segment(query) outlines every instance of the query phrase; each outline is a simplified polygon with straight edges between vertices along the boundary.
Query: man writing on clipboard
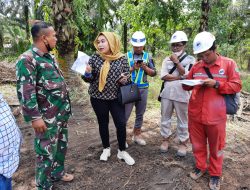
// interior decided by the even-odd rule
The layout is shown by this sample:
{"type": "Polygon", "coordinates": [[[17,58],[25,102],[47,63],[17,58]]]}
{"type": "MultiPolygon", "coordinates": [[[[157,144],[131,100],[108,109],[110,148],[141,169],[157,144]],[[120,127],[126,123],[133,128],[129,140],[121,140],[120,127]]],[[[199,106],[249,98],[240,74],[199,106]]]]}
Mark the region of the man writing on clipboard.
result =
{"type": "Polygon", "coordinates": [[[164,82],[164,87],[160,95],[161,99],[161,128],[160,132],[162,136],[162,143],[160,147],[161,152],[167,152],[169,147],[169,138],[172,134],[171,127],[171,119],[174,108],[176,113],[177,119],[177,138],[179,143],[179,147],[177,151],[177,156],[185,156],[186,154],[187,148],[186,144],[189,138],[188,127],[188,120],[187,115],[188,107],[188,103],[190,96],[188,92],[183,90],[180,82],[189,71],[191,67],[195,62],[195,58],[187,54],[185,51],[186,42],[188,41],[186,34],[182,31],[176,31],[172,36],[170,40],[172,55],[165,58],[162,64],[161,74],[161,78],[164,82]]]}
{"type": "Polygon", "coordinates": [[[195,180],[197,180],[205,174],[207,170],[210,176],[209,185],[210,190],[219,190],[222,173],[225,143],[226,143],[226,137],[227,105],[224,96],[241,92],[242,84],[238,67],[235,61],[227,57],[225,57],[219,54],[216,49],[216,41],[215,37],[211,32],[203,31],[196,35],[193,42],[193,53],[196,54],[200,61],[196,63],[187,76],[187,79],[194,80],[202,80],[204,84],[193,86],[183,85],[183,89],[188,90],[192,90],[192,94],[189,101],[188,114],[189,119],[188,123],[190,135],[190,139],[195,160],[195,169],[190,173],[190,177],[195,180]]]}

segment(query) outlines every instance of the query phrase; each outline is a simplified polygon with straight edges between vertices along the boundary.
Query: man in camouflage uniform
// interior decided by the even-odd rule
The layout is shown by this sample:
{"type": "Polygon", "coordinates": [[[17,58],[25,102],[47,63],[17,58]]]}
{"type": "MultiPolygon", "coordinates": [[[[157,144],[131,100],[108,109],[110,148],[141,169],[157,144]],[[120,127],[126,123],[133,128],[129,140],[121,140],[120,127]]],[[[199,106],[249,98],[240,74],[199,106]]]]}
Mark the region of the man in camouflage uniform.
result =
{"type": "Polygon", "coordinates": [[[39,190],[44,189],[48,190],[52,189],[52,180],[58,180],[69,181],[73,180],[73,175],[64,172],[64,162],[67,149],[68,139],[68,132],[67,123],[71,113],[70,101],[62,73],[59,68],[54,59],[49,53],[50,50],[55,47],[57,39],[56,38],[56,34],[52,26],[44,22],[38,22],[33,25],[31,31],[34,43],[30,49],[21,55],[16,67],[17,87],[18,98],[22,106],[24,118],[26,122],[31,122],[35,132],[34,146],[36,154],[36,185],[39,190]]]}

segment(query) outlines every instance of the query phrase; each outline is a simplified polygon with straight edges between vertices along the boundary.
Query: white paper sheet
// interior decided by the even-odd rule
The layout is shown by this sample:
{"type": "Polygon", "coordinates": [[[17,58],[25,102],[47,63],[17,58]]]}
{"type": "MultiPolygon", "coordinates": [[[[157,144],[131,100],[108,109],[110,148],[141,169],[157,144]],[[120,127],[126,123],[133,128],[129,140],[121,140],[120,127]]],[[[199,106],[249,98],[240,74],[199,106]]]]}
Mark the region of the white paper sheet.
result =
{"type": "Polygon", "coordinates": [[[90,57],[86,54],[84,52],[78,51],[78,57],[74,63],[71,68],[72,70],[83,75],[85,74],[86,67],[88,63],[90,57]]]}
{"type": "Polygon", "coordinates": [[[183,84],[190,86],[200,85],[204,83],[203,82],[202,80],[198,80],[194,79],[190,80],[186,79],[187,80],[180,80],[180,83],[183,84]]]}

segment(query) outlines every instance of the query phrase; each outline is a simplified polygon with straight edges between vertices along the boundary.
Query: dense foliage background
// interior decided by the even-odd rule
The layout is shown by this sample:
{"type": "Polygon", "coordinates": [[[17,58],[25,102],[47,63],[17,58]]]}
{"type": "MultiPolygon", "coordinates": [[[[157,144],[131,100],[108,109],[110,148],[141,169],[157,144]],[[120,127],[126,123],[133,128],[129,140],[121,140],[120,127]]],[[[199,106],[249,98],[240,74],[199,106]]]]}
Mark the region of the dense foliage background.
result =
{"type": "Polygon", "coordinates": [[[134,31],[141,30],[146,34],[147,40],[147,44],[146,48],[158,59],[159,66],[163,58],[169,50],[168,42],[172,34],[177,30],[184,30],[188,35],[189,39],[188,48],[188,52],[192,55],[192,41],[194,37],[199,31],[206,30],[212,32],[216,37],[218,46],[218,50],[221,54],[232,58],[236,60],[241,70],[250,71],[250,63],[249,54],[250,50],[249,29],[249,22],[250,8],[249,1],[245,0],[142,0],[0,0],[0,60],[15,60],[19,54],[26,50],[32,42],[30,35],[30,28],[32,24],[32,20],[44,20],[53,23],[58,35],[57,54],[63,68],[67,71],[69,67],[73,62],[78,50],[84,51],[88,54],[92,54],[94,50],[93,41],[98,33],[103,30],[114,31],[121,36],[123,44],[123,52],[127,51],[130,48],[129,39],[134,31]]]}

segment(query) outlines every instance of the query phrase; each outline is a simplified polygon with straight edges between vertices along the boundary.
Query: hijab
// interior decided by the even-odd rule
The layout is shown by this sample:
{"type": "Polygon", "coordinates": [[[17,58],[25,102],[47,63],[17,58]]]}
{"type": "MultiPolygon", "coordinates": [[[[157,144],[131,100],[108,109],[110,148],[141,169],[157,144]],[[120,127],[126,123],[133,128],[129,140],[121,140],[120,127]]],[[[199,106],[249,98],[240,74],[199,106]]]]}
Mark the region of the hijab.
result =
{"type": "Polygon", "coordinates": [[[110,62],[114,60],[116,60],[123,56],[124,56],[120,51],[121,47],[121,43],[120,40],[116,34],[112,32],[100,32],[96,38],[94,42],[94,45],[98,53],[104,61],[104,63],[101,68],[99,78],[99,84],[98,89],[101,93],[102,92],[106,83],[107,76],[110,69],[110,62]],[[111,53],[110,55],[104,54],[99,51],[98,46],[98,38],[101,34],[102,35],[107,39],[111,53]]]}

